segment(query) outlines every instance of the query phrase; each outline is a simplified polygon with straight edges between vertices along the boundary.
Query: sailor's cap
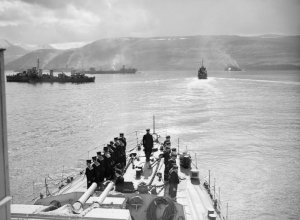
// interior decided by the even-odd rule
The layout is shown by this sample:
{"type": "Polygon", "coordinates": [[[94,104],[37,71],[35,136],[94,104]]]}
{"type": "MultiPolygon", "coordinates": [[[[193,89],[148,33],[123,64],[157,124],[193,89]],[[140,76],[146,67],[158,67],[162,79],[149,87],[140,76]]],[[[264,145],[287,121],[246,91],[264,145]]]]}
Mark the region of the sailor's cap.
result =
{"type": "Polygon", "coordinates": [[[167,135],[166,138],[170,138],[170,135],[167,135]]]}
{"type": "Polygon", "coordinates": [[[118,137],[114,137],[114,140],[118,140],[118,137]]]}
{"type": "Polygon", "coordinates": [[[93,156],[92,159],[94,162],[96,160],[96,156],[93,156]]]}
{"type": "Polygon", "coordinates": [[[176,148],[172,148],[172,152],[176,152],[176,148]]]}
{"type": "Polygon", "coordinates": [[[101,155],[101,151],[99,151],[98,150],[97,155],[101,155]]]}
{"type": "Polygon", "coordinates": [[[110,141],[110,144],[113,145],[115,143],[112,141],[110,141]]]}
{"type": "Polygon", "coordinates": [[[86,160],[87,163],[91,163],[91,160],[86,160]]]}
{"type": "Polygon", "coordinates": [[[104,151],[108,151],[108,147],[106,146],[104,147],[103,148],[104,151]]]}
{"type": "Polygon", "coordinates": [[[120,136],[124,136],[124,133],[120,133],[120,136]]]}
{"type": "Polygon", "coordinates": [[[146,131],[150,131],[149,127],[147,130],[146,128],[146,131]]]}

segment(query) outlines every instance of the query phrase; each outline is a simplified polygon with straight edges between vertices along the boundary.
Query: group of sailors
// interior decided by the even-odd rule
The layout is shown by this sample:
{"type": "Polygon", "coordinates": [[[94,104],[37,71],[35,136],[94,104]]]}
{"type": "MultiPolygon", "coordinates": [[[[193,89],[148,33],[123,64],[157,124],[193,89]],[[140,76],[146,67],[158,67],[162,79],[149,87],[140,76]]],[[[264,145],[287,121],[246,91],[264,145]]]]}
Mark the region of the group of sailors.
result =
{"type": "Polygon", "coordinates": [[[127,144],[126,139],[124,136],[124,133],[120,133],[120,136],[114,138],[114,141],[110,141],[110,143],[103,147],[103,154],[101,151],[97,152],[97,155],[92,157],[92,160],[86,160],[87,166],[85,172],[87,179],[87,188],[89,188],[93,182],[96,182],[98,186],[106,180],[111,180],[116,178],[116,181],[125,181],[122,177],[123,173],[123,170],[126,165],[126,148],[127,144]]]}
{"type": "MultiPolygon", "coordinates": [[[[98,186],[106,180],[116,179],[116,183],[124,182],[123,174],[123,170],[126,165],[126,147],[127,143],[123,133],[120,133],[120,137],[115,137],[113,142],[112,141],[103,148],[103,154],[101,151],[97,152],[97,156],[92,157],[92,160],[87,160],[87,166],[85,174],[87,178],[87,188],[89,188],[93,182],[96,182],[98,186]]],[[[171,145],[170,136],[166,136],[166,139],[163,144],[163,152],[161,156],[164,160],[165,169],[164,172],[164,179],[169,185],[169,194],[171,198],[176,199],[177,189],[179,182],[180,178],[178,175],[178,167],[176,163],[177,154],[176,152],[176,148],[171,149],[171,145]]],[[[142,145],[143,144],[147,164],[148,162],[151,169],[150,158],[154,144],[153,137],[150,133],[150,129],[146,129],[146,133],[143,137],[142,145]]]]}
{"type": "Polygon", "coordinates": [[[164,178],[165,182],[168,182],[169,186],[169,195],[172,199],[176,200],[177,190],[178,185],[180,180],[180,178],[178,174],[178,166],[176,162],[177,156],[176,148],[171,148],[171,146],[170,135],[166,136],[166,139],[163,144],[163,152],[161,156],[164,160],[164,164],[165,168],[164,173],[164,178]]]}
{"type": "MultiPolygon", "coordinates": [[[[178,167],[176,163],[177,154],[176,149],[177,148],[171,148],[171,143],[170,136],[168,135],[165,140],[162,147],[163,147],[163,152],[161,155],[162,158],[164,158],[164,163],[165,167],[164,174],[164,178],[165,182],[168,182],[169,186],[169,194],[172,199],[176,200],[177,188],[180,178],[178,175],[178,167]]],[[[153,138],[151,134],[150,133],[150,129],[146,129],[146,133],[143,137],[143,144],[146,158],[146,162],[149,162],[153,147],[153,138]]],[[[151,168],[150,162],[149,164],[149,168],[151,168]]]]}

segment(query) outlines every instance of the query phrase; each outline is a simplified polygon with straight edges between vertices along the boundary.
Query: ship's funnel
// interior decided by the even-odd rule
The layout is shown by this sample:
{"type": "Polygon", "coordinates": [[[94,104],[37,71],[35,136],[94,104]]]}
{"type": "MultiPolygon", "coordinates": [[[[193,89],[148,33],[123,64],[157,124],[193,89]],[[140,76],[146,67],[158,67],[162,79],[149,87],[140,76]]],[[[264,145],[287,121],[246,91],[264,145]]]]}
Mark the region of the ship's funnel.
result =
{"type": "Polygon", "coordinates": [[[82,212],[83,206],[88,199],[94,192],[97,187],[97,184],[96,183],[92,183],[92,184],[84,194],[80,197],[78,201],[73,204],[73,210],[75,213],[79,213],[82,212]]]}

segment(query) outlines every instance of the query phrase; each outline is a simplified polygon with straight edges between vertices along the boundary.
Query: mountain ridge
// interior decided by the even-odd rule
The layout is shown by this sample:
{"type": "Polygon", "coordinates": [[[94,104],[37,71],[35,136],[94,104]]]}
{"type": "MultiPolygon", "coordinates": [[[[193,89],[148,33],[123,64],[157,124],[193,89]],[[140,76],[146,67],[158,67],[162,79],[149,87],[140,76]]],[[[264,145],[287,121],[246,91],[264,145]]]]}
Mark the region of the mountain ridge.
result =
{"type": "Polygon", "coordinates": [[[271,70],[278,69],[300,69],[300,53],[297,48],[300,48],[300,35],[290,36],[282,36],[278,37],[274,35],[249,36],[225,35],[220,36],[198,35],[196,36],[187,36],[140,38],[126,38],[100,39],[78,48],[65,50],[51,49],[43,49],[31,52],[13,61],[7,63],[7,69],[29,68],[35,65],[38,55],[42,67],[46,69],[88,69],[91,67],[98,69],[106,69],[119,68],[123,65],[130,66],[143,70],[173,70],[194,69],[198,68],[202,58],[208,69],[223,70],[226,65],[234,65],[244,69],[267,69],[271,70]]]}

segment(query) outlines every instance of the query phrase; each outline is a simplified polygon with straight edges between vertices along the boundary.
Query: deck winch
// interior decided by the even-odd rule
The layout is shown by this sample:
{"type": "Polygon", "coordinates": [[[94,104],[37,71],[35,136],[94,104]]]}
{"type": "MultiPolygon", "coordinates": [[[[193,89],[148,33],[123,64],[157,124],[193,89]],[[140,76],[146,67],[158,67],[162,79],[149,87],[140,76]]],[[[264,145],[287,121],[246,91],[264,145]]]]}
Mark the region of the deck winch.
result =
{"type": "Polygon", "coordinates": [[[180,164],[183,168],[188,169],[191,167],[191,158],[190,154],[187,154],[186,152],[180,155],[180,164]]]}
{"type": "Polygon", "coordinates": [[[190,173],[191,179],[200,180],[199,170],[197,169],[193,169],[190,171],[191,175],[190,173]]]}

